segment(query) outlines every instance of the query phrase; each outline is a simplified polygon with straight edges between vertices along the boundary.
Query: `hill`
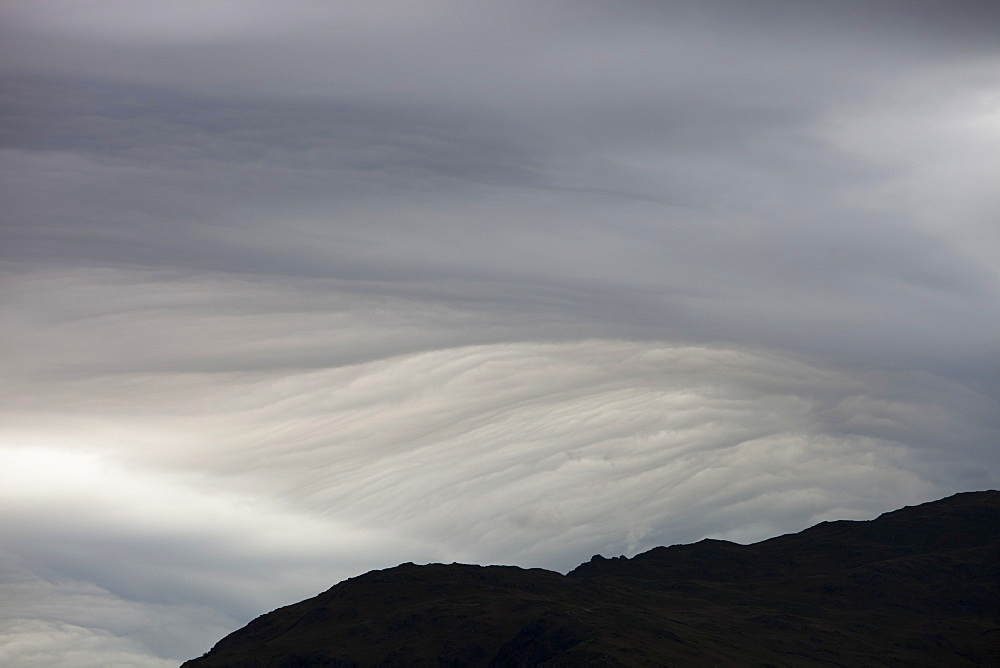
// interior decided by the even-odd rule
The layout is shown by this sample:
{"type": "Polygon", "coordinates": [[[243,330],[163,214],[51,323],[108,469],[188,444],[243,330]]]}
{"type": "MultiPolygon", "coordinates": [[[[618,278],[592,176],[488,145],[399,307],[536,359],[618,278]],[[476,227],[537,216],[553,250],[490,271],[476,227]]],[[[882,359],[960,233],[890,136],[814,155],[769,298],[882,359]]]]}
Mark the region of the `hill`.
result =
{"type": "Polygon", "coordinates": [[[708,539],[693,544],[656,548],[630,559],[594,557],[566,575],[540,569],[453,564],[403,565],[349,579],[313,598],[265,614],[220,641],[206,656],[186,662],[182,668],[240,668],[469,667],[734,665],[749,666],[1000,666],[1000,491],[964,493],[887,513],[873,520],[825,522],[802,531],[747,545],[708,539]]]}

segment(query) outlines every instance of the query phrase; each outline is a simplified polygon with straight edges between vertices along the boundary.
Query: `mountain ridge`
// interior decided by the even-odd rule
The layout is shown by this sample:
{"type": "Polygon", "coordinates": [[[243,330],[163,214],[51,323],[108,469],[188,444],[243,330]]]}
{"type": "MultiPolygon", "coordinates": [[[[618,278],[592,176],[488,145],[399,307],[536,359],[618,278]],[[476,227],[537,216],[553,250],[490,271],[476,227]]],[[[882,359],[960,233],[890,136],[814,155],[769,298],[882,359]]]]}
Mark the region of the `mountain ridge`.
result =
{"type": "Polygon", "coordinates": [[[519,666],[805,665],[1000,665],[1000,491],[963,492],[944,499],[891,511],[871,520],[823,522],[798,532],[746,545],[713,539],[649,550],[631,558],[594,556],[565,575],[544,569],[456,564],[405,564],[347,579],[317,596],[263,615],[218,642],[205,656],[184,663],[182,668],[349,668],[403,666],[519,666]]]}

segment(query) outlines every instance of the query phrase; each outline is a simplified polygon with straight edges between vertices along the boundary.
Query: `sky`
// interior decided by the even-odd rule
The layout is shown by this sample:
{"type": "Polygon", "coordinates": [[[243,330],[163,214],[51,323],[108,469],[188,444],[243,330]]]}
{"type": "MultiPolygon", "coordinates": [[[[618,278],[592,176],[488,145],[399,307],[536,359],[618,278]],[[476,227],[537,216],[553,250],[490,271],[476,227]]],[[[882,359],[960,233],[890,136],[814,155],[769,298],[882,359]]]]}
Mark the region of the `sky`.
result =
{"type": "Polygon", "coordinates": [[[0,665],[22,667],[176,666],[263,612],[315,595],[343,579],[408,561],[510,564],[566,571],[596,553],[612,556],[710,537],[747,543],[833,519],[861,519],[954,493],[1000,487],[1000,4],[985,1],[593,0],[339,0],[0,0],[0,665]]]}

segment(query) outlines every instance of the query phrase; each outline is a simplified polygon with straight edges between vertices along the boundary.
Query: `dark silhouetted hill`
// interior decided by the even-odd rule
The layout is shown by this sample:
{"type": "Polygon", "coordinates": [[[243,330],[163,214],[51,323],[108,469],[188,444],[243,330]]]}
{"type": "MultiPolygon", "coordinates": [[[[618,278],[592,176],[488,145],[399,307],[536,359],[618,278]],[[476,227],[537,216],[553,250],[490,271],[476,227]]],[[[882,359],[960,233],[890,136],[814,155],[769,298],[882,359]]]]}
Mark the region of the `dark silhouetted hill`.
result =
{"type": "Polygon", "coordinates": [[[185,663],[183,668],[431,667],[748,666],[1000,666],[1000,491],[961,493],[945,499],[887,513],[874,520],[825,522],[803,531],[747,545],[708,539],[694,544],[657,548],[629,559],[594,557],[566,575],[544,570],[501,566],[407,564],[350,579],[311,599],[272,611],[223,639],[205,656],[185,663]]]}

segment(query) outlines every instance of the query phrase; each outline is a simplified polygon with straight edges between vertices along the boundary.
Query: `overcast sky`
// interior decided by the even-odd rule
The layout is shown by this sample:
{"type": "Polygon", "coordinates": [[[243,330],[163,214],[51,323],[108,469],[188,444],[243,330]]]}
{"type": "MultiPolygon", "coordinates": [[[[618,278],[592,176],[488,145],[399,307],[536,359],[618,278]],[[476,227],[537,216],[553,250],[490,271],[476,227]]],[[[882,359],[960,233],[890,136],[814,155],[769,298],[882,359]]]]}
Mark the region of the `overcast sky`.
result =
{"type": "Polygon", "coordinates": [[[323,591],[344,578],[407,561],[496,563],[567,570],[596,553],[612,556],[710,536],[748,543],[829,519],[858,518],[964,491],[998,487],[1000,452],[1000,4],[991,1],[853,0],[608,1],[0,0],[0,665],[24,667],[176,666],[259,614],[323,591]]]}

